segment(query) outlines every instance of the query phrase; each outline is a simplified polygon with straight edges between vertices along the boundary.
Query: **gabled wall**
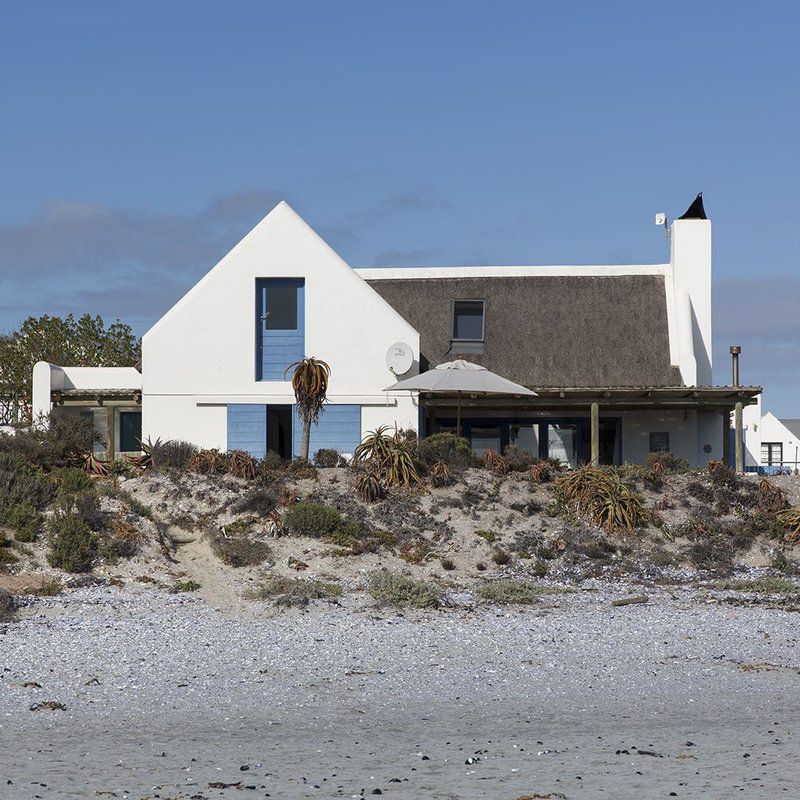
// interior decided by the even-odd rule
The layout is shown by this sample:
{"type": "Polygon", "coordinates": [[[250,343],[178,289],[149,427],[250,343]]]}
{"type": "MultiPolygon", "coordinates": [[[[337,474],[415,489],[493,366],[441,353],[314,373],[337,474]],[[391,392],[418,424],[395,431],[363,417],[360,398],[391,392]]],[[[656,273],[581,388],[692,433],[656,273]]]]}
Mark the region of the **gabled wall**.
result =
{"type": "Polygon", "coordinates": [[[256,281],[260,278],[302,278],[305,282],[305,355],[325,359],[332,369],[328,395],[332,403],[363,404],[365,425],[376,420],[416,426],[417,412],[409,398],[387,398],[381,390],[397,380],[386,365],[386,352],[394,342],[403,341],[412,347],[416,370],[419,357],[419,335],[372,289],[283,201],[216,265],[143,337],[143,427],[145,437],[183,438],[203,446],[226,447],[225,406],[232,403],[293,403],[290,381],[256,381],[256,281]],[[365,410],[375,405],[375,414],[365,410]]]}

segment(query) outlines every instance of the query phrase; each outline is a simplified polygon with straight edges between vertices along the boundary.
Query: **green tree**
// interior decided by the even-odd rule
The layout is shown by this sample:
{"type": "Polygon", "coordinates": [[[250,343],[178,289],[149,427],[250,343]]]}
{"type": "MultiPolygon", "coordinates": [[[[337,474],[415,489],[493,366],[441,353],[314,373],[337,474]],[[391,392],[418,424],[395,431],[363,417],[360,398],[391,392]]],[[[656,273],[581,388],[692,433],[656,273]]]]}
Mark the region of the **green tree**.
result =
{"type": "Polygon", "coordinates": [[[141,367],[141,342],[133,333],[130,326],[119,321],[106,326],[101,317],[86,314],[77,319],[72,315],[63,318],[55,316],[28,317],[15,332],[0,336],[0,422],[18,422],[26,424],[31,422],[31,384],[33,367],[37,361],[45,361],[62,366],[141,367]]]}

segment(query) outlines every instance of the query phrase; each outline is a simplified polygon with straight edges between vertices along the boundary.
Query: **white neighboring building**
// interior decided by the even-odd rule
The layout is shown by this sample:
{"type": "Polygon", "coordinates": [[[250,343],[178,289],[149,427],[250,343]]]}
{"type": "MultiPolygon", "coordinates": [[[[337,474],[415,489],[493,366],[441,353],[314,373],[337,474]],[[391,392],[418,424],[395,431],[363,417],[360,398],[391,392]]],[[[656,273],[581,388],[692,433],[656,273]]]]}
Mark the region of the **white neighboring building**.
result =
{"type": "Polygon", "coordinates": [[[778,418],[771,412],[761,415],[760,397],[759,403],[744,410],[746,467],[750,471],[757,471],[767,473],[786,471],[797,472],[800,468],[800,419],[778,418]]]}
{"type": "MultiPolygon", "coordinates": [[[[297,454],[301,436],[287,366],[306,355],[327,360],[332,370],[328,404],[312,432],[311,452],[328,447],[350,454],[365,433],[381,425],[411,428],[423,435],[455,428],[455,398],[386,392],[385,386],[456,357],[465,357],[538,392],[534,399],[463,398],[462,430],[477,451],[514,444],[536,456],[555,456],[573,465],[588,460],[591,406],[599,406],[600,457],[603,463],[643,462],[650,452],[669,450],[695,464],[729,457],[728,416],[735,402],[756,403],[760,387],[711,387],[711,227],[699,197],[683,217],[672,222],[669,263],[638,266],[476,267],[352,269],[284,201],[277,206],[143,336],[143,370],[119,381],[105,371],[36,365],[33,403],[44,412],[52,404],[140,404],[143,438],[184,439],[202,447],[246,450],[260,457],[269,449],[287,456],[297,454]],[[408,358],[402,372],[390,371],[388,356],[398,343],[408,358]],[[62,372],[71,388],[60,387],[62,372]]],[[[119,420],[106,410],[105,420],[117,453],[119,420]]]]}

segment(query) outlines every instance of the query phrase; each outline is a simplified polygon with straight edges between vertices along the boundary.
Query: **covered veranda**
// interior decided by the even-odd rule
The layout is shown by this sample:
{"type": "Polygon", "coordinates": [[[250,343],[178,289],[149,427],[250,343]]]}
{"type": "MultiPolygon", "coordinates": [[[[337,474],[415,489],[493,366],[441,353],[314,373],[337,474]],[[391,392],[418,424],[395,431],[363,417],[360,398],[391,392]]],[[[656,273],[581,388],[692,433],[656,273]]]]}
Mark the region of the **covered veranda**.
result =
{"type": "MultiPolygon", "coordinates": [[[[461,394],[461,433],[467,437],[477,453],[489,449],[503,450],[512,444],[536,457],[555,457],[573,466],[579,463],[603,464],[638,463],[645,460],[647,452],[670,449],[696,466],[712,459],[721,459],[744,472],[742,407],[756,403],[762,388],[751,386],[723,386],[719,387],[626,387],[558,388],[532,387],[538,396],[503,398],[461,394]],[[731,436],[731,414],[734,418],[735,435],[731,436]]],[[[420,392],[423,435],[456,429],[458,396],[420,392]]]]}

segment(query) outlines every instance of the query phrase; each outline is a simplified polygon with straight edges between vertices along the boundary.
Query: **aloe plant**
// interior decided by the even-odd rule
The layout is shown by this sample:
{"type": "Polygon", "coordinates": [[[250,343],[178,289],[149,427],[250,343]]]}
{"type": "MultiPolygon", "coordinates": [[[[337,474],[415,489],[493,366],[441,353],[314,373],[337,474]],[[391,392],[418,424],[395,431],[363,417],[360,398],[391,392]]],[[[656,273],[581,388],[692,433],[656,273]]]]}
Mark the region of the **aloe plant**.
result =
{"type": "Polygon", "coordinates": [[[284,374],[292,373],[292,387],[295,394],[298,414],[303,422],[303,428],[301,444],[301,457],[308,461],[309,453],[310,433],[311,425],[317,421],[327,398],[327,389],[331,371],[330,367],[325,361],[312,357],[307,357],[290,365],[284,374]]]}

